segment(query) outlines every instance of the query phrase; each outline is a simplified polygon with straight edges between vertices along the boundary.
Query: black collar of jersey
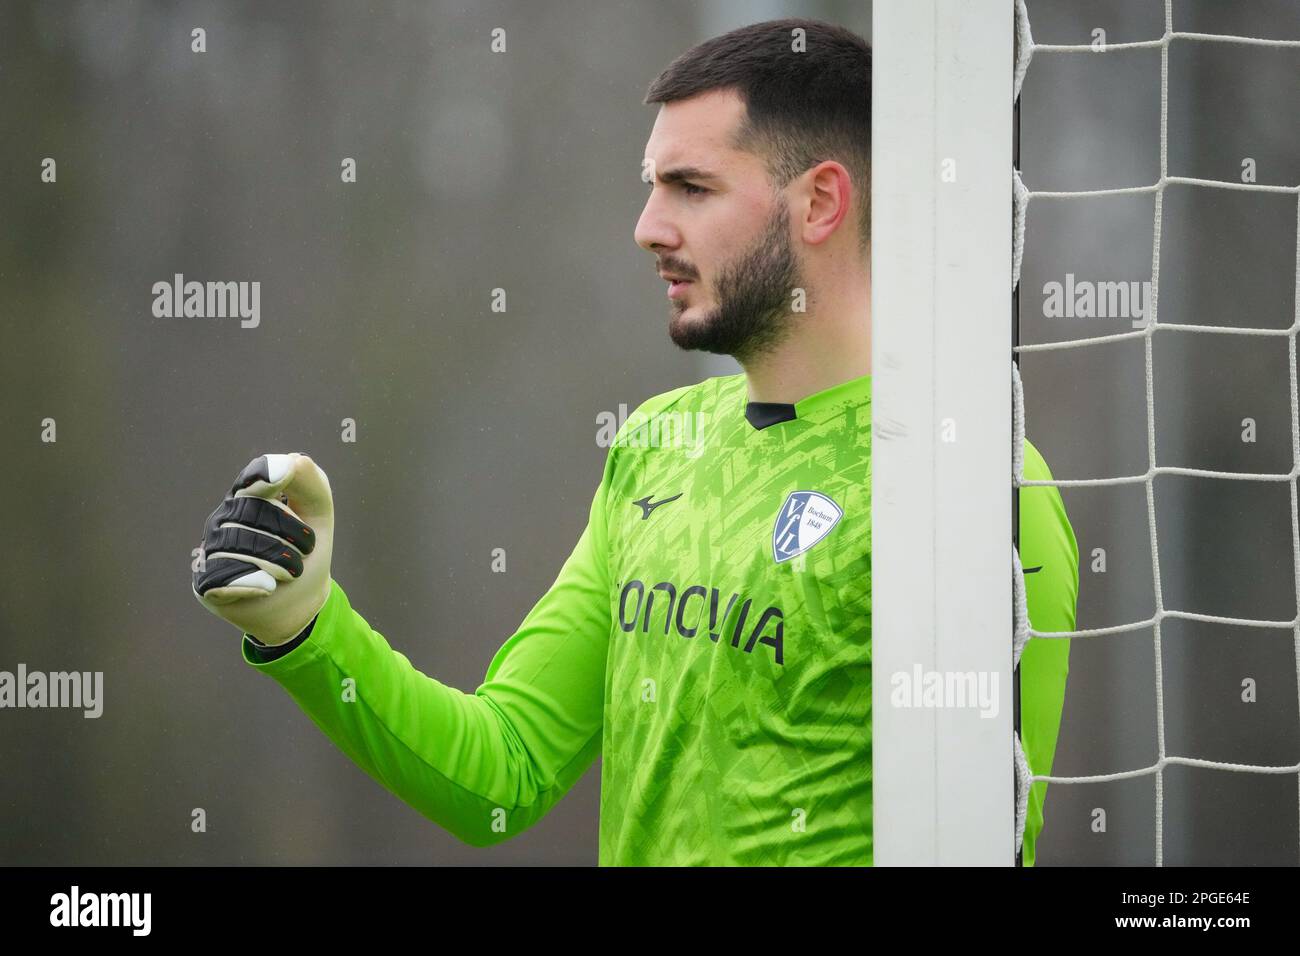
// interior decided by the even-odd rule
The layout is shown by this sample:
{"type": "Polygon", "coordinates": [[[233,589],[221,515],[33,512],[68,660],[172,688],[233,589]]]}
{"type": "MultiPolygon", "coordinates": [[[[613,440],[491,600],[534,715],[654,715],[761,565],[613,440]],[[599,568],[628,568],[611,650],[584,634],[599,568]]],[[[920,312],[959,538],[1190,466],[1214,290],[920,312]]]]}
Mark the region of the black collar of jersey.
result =
{"type": "Polygon", "coordinates": [[[756,429],[760,430],[774,424],[797,418],[795,405],[790,403],[748,401],[746,405],[745,416],[748,422],[756,429]]]}

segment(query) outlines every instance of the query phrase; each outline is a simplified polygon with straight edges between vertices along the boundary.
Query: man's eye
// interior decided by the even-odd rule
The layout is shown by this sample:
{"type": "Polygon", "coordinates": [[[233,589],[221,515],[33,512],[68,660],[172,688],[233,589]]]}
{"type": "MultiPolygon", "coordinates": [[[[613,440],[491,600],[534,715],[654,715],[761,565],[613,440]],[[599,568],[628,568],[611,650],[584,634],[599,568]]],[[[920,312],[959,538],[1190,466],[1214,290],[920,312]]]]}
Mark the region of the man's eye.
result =
{"type": "MultiPolygon", "coordinates": [[[[677,183],[687,195],[693,196],[702,195],[711,191],[707,188],[688,182],[677,183]]],[[[654,180],[650,179],[644,180],[649,190],[653,191],[654,185],[654,180]]]]}

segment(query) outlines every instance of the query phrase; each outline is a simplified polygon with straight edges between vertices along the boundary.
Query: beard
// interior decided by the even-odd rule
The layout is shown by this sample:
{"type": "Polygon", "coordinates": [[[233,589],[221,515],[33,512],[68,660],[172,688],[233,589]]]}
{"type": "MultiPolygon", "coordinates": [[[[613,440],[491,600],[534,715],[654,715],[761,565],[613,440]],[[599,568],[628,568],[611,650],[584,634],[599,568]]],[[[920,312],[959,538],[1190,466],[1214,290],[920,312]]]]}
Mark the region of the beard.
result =
{"type": "Polygon", "coordinates": [[[787,210],[778,202],[758,239],[741,255],[721,269],[714,287],[716,307],[703,316],[692,320],[682,319],[686,306],[675,300],[669,326],[670,339],[680,348],[729,355],[742,363],[772,349],[791,331],[793,324],[790,299],[793,289],[803,286],[800,269],[792,248],[787,210]]]}

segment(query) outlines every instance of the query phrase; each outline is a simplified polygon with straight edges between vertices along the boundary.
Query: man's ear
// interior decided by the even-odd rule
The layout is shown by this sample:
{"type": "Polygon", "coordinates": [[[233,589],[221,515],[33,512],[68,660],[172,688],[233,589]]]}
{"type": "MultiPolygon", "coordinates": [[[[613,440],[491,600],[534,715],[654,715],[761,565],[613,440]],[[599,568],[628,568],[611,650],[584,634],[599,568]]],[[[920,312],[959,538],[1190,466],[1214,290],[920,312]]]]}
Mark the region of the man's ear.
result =
{"type": "Polygon", "coordinates": [[[825,160],[805,173],[808,185],[807,210],[802,229],[804,241],[815,246],[826,241],[849,219],[854,200],[854,194],[850,175],[843,165],[833,160],[825,160]]]}

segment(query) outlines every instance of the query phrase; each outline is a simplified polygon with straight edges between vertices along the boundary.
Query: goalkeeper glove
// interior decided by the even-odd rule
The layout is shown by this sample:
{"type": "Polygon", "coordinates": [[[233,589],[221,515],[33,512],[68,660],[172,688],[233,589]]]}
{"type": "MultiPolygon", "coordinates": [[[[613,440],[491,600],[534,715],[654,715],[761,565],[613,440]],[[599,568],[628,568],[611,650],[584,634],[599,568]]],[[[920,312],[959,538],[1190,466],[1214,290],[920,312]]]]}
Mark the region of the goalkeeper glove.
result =
{"type": "Polygon", "coordinates": [[[330,594],[330,567],[334,521],[331,489],[326,475],[306,454],[267,454],[251,461],[238,475],[228,495],[209,516],[203,530],[202,559],[192,577],[192,591],[207,609],[268,646],[287,643],[312,623],[330,594]]]}

